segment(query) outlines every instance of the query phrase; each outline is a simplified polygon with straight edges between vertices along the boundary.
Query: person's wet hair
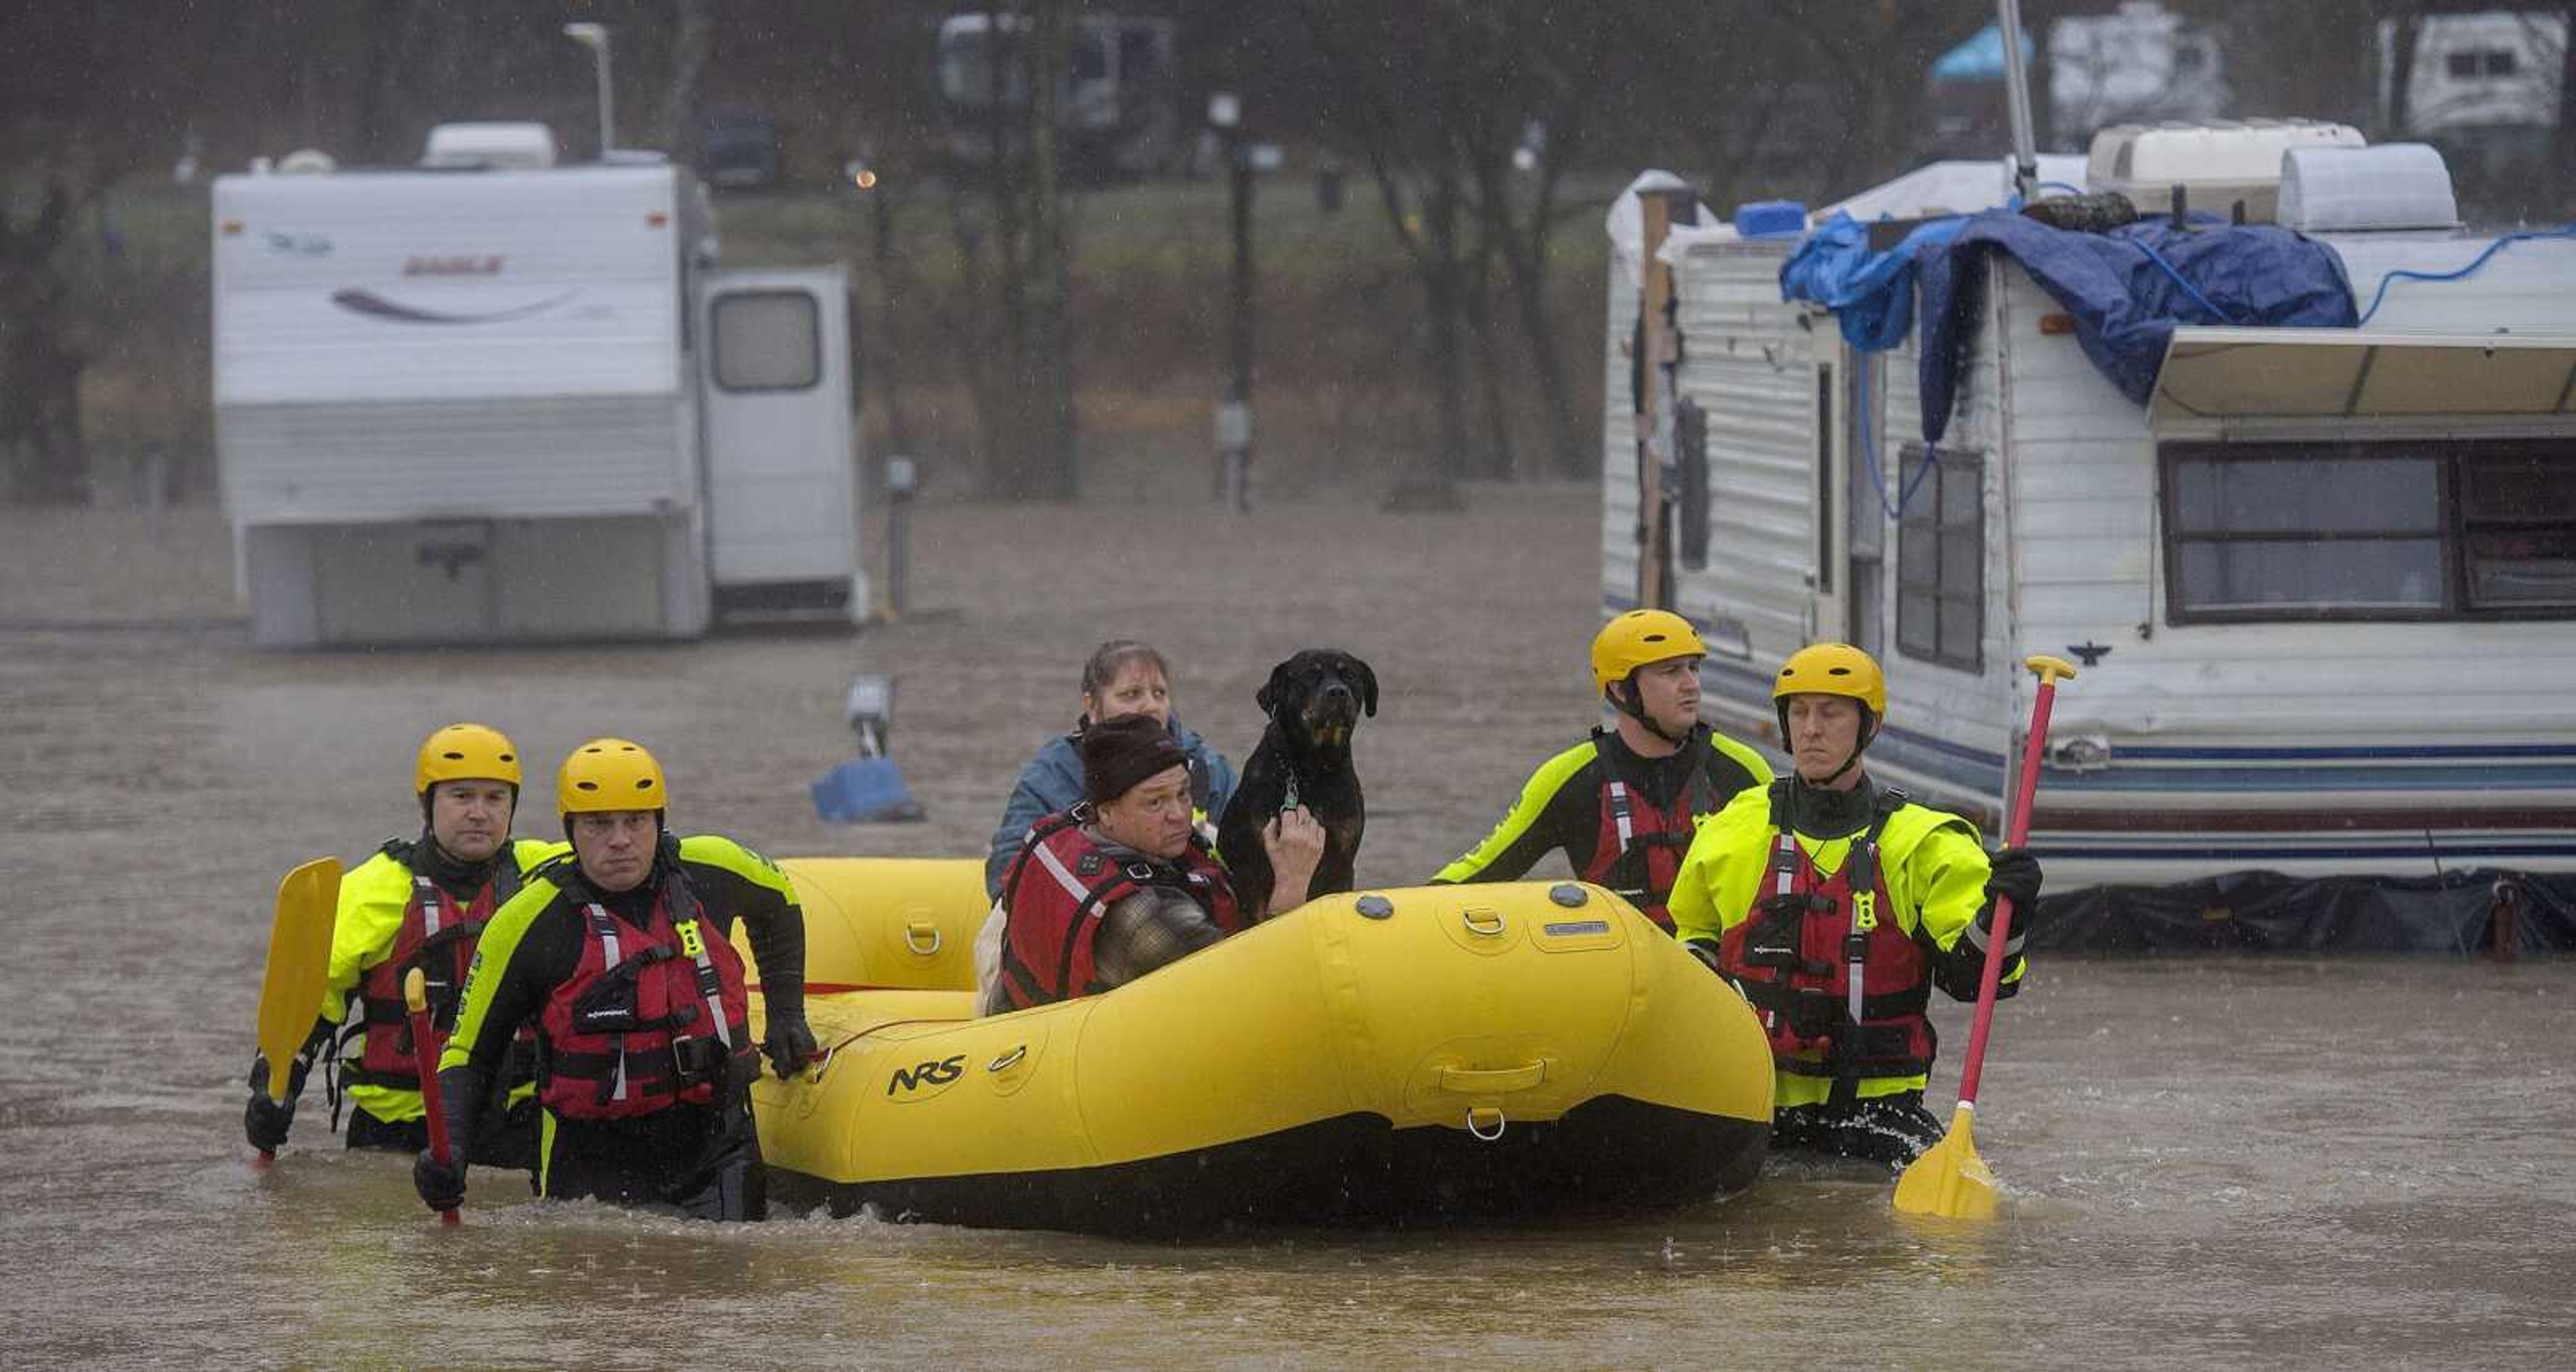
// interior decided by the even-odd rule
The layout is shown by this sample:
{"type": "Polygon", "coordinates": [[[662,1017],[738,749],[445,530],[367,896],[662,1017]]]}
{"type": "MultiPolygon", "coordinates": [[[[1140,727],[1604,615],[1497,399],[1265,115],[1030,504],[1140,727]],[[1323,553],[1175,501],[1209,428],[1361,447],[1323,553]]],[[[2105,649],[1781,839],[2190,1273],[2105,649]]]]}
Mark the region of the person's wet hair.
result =
{"type": "Polygon", "coordinates": [[[1100,644],[1086,661],[1083,672],[1081,690],[1084,696],[1093,697],[1115,681],[1124,669],[1137,662],[1149,662],[1168,684],[1171,673],[1165,660],[1156,649],[1140,641],[1129,639],[1113,639],[1100,644]]]}

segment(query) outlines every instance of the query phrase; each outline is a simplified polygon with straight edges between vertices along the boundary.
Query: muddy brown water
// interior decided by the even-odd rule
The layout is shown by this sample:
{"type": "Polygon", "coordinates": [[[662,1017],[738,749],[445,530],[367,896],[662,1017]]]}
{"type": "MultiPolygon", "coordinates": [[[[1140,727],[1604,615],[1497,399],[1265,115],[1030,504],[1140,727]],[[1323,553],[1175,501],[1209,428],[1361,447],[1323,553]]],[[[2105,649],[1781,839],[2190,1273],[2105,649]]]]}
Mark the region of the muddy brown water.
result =
{"type": "MultiPolygon", "coordinates": [[[[0,930],[0,1363],[11,1367],[1192,1365],[2561,1367],[2576,1362],[2576,1069],[2569,1062],[2576,965],[2435,960],[2045,961],[2000,1018],[1977,1140],[2009,1189],[2003,1219],[1978,1226],[1896,1216],[1885,1185],[1847,1172],[1776,1164],[1750,1193],[1622,1219],[1433,1233],[1268,1232],[1158,1245],[783,1213],[767,1226],[696,1226],[587,1206],[528,1206],[509,1179],[480,1173],[463,1230],[443,1233],[412,1200],[402,1160],[339,1151],[312,1091],[289,1149],[266,1175],[250,1170],[238,1126],[270,896],[287,866],[410,830],[408,752],[427,728],[463,716],[503,725],[542,763],[597,731],[644,739],[669,765],[680,828],[722,830],[774,853],[978,853],[1019,761],[1070,715],[1079,656],[1106,635],[1145,636],[1175,657],[1182,714],[1239,759],[1258,731],[1251,698],[1271,662],[1302,645],[1343,645],[1375,663],[1386,697],[1357,742],[1372,807],[1363,882],[1416,881],[1488,826],[1533,764],[1593,722],[1581,655],[1597,606],[1597,500],[1573,487],[1473,491],[1468,515],[1395,517],[1358,504],[1280,504],[1239,522],[1191,509],[923,507],[911,618],[858,636],[745,632],[686,646],[278,655],[250,650],[231,598],[225,534],[212,513],[0,513],[0,930]],[[895,752],[930,820],[854,830],[815,820],[804,787],[847,750],[838,702],[854,669],[900,675],[895,752]]],[[[1954,1084],[1964,1008],[1946,1006],[1938,1097],[1954,1084]]]]}

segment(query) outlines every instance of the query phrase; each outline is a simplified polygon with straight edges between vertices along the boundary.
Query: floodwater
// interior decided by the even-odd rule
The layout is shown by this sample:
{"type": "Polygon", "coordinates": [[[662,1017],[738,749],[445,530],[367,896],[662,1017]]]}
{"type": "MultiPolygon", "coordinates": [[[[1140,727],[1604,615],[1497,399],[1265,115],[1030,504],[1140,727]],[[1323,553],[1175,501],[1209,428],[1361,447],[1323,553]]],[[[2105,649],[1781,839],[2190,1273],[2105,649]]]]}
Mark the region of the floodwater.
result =
{"type": "MultiPolygon", "coordinates": [[[[277,1167],[255,1174],[238,1133],[257,979],[276,877],[312,854],[357,855],[415,823],[405,790],[416,739],[458,716],[501,724],[541,763],[599,731],[641,738],[669,765],[678,828],[724,831],[774,853],[978,853],[1019,760],[1070,717],[1080,655],[1106,635],[1146,636],[1175,657],[1182,714],[1239,759],[1258,732],[1251,698],[1271,662],[1304,645],[1346,646],[1376,664],[1385,699],[1357,740],[1371,808],[1363,882],[1417,881],[1490,825],[1530,767],[1592,723],[1581,650],[1595,624],[1598,506],[1583,487],[1472,491],[1469,516],[1387,516],[1360,504],[1277,504],[1240,523],[1193,508],[920,508],[912,617],[859,636],[749,632],[678,647],[271,655],[247,648],[211,513],[0,513],[0,922],[10,946],[0,1013],[0,1363],[11,1367],[1184,1365],[2560,1367],[2576,1360],[2576,1064],[2568,1056],[2576,963],[2432,960],[2044,960],[1998,1021],[1977,1142],[2008,1188],[2004,1217],[1983,1226],[1896,1216],[1884,1182],[1778,1163],[1750,1193],[1626,1219],[1480,1231],[1259,1233],[1153,1244],[782,1214],[766,1226],[699,1226],[589,1206],[531,1207],[508,1176],[479,1172],[463,1229],[442,1232],[412,1198],[403,1159],[339,1151],[314,1088],[277,1167]],[[847,750],[838,702],[852,670],[900,674],[894,752],[931,817],[917,826],[839,829],[813,818],[804,786],[847,750]]],[[[1936,1097],[1954,1084],[1965,1007],[1947,1006],[1936,1097]]]]}

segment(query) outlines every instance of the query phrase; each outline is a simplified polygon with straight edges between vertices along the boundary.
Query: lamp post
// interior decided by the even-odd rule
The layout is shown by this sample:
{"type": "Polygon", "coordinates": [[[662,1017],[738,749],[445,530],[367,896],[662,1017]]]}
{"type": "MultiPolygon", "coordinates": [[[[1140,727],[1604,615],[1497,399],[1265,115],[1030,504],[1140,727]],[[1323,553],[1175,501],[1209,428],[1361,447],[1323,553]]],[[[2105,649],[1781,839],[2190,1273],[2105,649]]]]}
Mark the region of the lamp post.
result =
{"type": "Polygon", "coordinates": [[[601,160],[605,161],[614,143],[613,97],[612,92],[610,42],[605,26],[596,22],[574,22],[563,25],[563,34],[588,48],[593,53],[596,76],[599,119],[599,147],[601,160]]]}
{"type": "Polygon", "coordinates": [[[1231,376],[1216,411],[1216,440],[1220,461],[1220,487],[1224,503],[1237,514],[1249,513],[1249,466],[1252,456],[1253,324],[1252,169],[1237,96],[1218,92],[1209,96],[1208,123],[1219,133],[1229,171],[1233,258],[1231,285],[1229,353],[1231,376]]]}

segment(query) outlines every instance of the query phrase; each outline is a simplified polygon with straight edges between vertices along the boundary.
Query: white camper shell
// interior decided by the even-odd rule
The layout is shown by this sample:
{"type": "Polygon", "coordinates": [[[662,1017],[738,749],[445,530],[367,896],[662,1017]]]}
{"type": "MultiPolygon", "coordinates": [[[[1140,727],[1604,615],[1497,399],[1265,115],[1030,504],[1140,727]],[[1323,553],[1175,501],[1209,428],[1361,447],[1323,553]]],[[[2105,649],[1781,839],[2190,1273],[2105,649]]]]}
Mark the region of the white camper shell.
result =
{"type": "Polygon", "coordinates": [[[846,286],[843,268],[717,272],[702,196],[686,172],[667,165],[587,165],[567,168],[379,171],[218,177],[213,194],[214,385],[221,489],[256,642],[266,646],[689,637],[728,605],[865,614],[846,286]]]}
{"type": "MultiPolygon", "coordinates": [[[[2032,842],[2057,892],[2100,883],[2168,884],[2252,869],[2303,877],[2440,874],[2444,869],[2576,870],[2576,464],[2576,239],[2410,231],[2327,234],[2364,309],[2392,270],[2453,274],[2494,249],[2476,273],[2450,281],[2397,280],[2362,330],[2179,328],[2151,406],[2133,405],[2085,359],[2053,299],[2010,257],[1989,253],[1956,409],[1933,463],[1921,438],[1914,339],[1886,355],[1856,354],[1823,310],[1782,300],[1779,272],[1796,238],[1745,239],[1726,228],[1675,228],[1660,253],[1674,271],[1677,397],[1705,414],[1704,476],[1694,474],[1671,407],[1650,425],[1653,453],[1678,474],[1668,603],[1705,628],[1704,711],[1721,730],[1776,744],[1770,674],[1793,649],[1820,638],[1853,641],[1886,663],[1892,698],[1872,774],[1977,820],[1996,838],[2033,699],[2030,653],[2081,660],[2081,678],[2058,694],[2032,842]]],[[[1639,604],[1642,466],[1631,407],[1612,403],[1604,430],[1603,599],[1611,613],[1639,604]]],[[[1954,163],[1859,197],[1870,218],[1995,207],[2010,195],[2003,163],[1954,163]]],[[[1629,394],[1641,263],[1633,204],[1613,217],[1609,394],[1629,394]]],[[[2081,167],[2051,159],[2044,178],[2076,181],[2081,167]]]]}

